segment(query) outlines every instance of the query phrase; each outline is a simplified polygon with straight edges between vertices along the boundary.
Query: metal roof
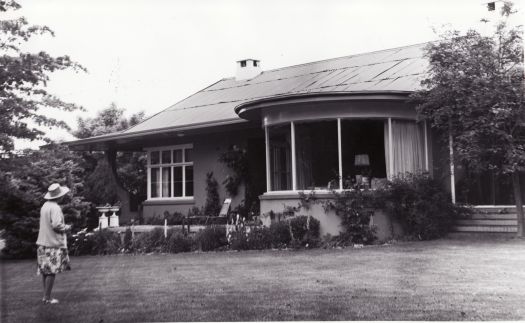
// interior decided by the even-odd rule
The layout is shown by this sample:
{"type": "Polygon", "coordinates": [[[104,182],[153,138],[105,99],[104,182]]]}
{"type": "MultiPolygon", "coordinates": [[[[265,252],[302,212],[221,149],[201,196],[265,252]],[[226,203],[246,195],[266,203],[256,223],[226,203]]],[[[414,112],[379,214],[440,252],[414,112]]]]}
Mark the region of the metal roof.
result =
{"type": "Polygon", "coordinates": [[[154,132],[164,129],[175,130],[182,127],[230,122],[235,123],[241,121],[233,109],[238,105],[256,100],[281,96],[332,92],[345,93],[409,93],[419,88],[421,76],[426,73],[428,62],[423,56],[423,49],[428,43],[414,45],[354,55],[264,71],[253,79],[236,81],[234,77],[223,79],[177,103],[136,125],[113,136],[102,136],[101,141],[107,140],[111,137],[117,138],[121,136],[131,137],[136,135],[154,132]]]}

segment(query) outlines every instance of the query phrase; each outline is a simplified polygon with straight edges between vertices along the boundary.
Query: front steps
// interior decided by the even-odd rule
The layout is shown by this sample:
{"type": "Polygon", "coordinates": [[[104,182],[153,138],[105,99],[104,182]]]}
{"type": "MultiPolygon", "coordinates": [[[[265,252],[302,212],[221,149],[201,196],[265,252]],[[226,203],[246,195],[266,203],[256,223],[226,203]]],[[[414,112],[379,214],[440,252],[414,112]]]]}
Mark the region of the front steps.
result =
{"type": "Polygon", "coordinates": [[[457,220],[453,229],[453,234],[473,234],[480,235],[485,234],[488,236],[512,236],[516,234],[517,230],[517,215],[515,206],[475,206],[473,209],[473,213],[469,215],[464,219],[457,220]]]}

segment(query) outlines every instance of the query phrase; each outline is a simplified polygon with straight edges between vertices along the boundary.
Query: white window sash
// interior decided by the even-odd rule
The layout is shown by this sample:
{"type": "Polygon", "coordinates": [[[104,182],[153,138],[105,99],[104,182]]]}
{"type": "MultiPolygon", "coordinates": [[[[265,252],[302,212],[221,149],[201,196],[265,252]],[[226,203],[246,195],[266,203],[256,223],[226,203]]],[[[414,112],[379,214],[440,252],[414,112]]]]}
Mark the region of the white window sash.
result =
{"type": "Polygon", "coordinates": [[[194,166],[194,161],[186,162],[186,149],[193,149],[193,144],[184,144],[186,145],[169,146],[150,148],[143,149],[148,153],[147,160],[147,200],[164,199],[182,199],[193,198],[193,196],[187,196],[186,191],[186,166],[194,166]],[[182,170],[182,196],[175,196],[174,187],[174,169],[179,166],[182,170]],[[170,179],[171,177],[171,186],[170,184],[171,191],[169,197],[163,197],[163,168],[167,168],[171,170],[170,179]],[[158,191],[158,197],[151,197],[151,188],[152,182],[151,169],[154,168],[159,168],[159,183],[157,183],[158,191]],[[169,149],[171,156],[171,163],[162,163],[162,151],[168,151],[169,149]],[[155,151],[159,151],[159,164],[151,164],[151,153],[155,151]],[[174,161],[174,150],[182,150],[182,162],[176,163],[174,161]]]}

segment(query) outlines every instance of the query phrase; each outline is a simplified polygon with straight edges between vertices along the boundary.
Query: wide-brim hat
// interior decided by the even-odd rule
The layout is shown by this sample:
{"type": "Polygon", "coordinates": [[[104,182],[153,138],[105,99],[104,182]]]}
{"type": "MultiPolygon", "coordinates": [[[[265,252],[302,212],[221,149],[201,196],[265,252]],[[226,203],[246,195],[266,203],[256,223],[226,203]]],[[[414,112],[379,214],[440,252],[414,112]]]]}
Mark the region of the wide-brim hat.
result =
{"type": "Polygon", "coordinates": [[[69,188],[65,186],[61,186],[57,183],[54,183],[49,186],[48,191],[43,198],[49,200],[56,199],[63,196],[69,192],[70,190],[69,188]]]}

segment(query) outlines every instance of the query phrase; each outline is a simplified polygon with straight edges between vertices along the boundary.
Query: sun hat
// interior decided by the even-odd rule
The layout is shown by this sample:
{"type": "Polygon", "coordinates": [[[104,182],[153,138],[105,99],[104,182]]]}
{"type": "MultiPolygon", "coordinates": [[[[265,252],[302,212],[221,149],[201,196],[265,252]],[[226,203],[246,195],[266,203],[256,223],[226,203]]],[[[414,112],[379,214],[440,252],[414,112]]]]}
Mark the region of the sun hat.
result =
{"type": "Polygon", "coordinates": [[[60,186],[58,183],[54,183],[49,186],[48,191],[43,198],[48,200],[55,199],[61,197],[66,194],[70,191],[68,187],[64,186],[60,186]]]}

